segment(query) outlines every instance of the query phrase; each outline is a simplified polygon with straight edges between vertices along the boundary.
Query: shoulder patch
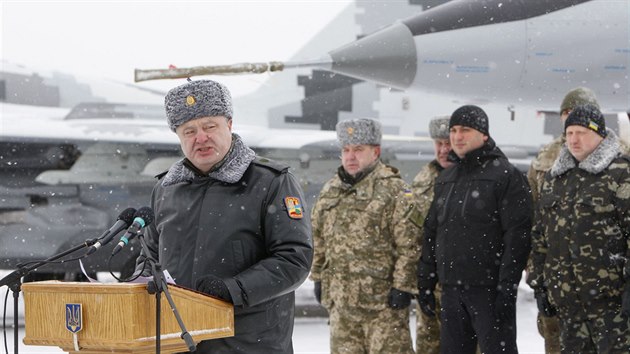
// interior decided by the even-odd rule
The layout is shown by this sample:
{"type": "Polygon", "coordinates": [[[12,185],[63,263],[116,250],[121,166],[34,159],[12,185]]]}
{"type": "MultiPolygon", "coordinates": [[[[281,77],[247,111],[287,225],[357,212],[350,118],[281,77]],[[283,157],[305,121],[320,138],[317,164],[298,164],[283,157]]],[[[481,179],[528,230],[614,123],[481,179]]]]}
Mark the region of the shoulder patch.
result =
{"type": "Polygon", "coordinates": [[[289,166],[270,159],[264,157],[256,156],[256,157],[253,162],[255,164],[259,166],[265,167],[275,171],[279,173],[282,173],[288,171],[289,167],[289,166]]]}
{"type": "Polygon", "coordinates": [[[303,212],[301,203],[300,198],[291,196],[288,196],[284,198],[285,206],[289,217],[293,219],[302,219],[303,217],[303,212]]]}

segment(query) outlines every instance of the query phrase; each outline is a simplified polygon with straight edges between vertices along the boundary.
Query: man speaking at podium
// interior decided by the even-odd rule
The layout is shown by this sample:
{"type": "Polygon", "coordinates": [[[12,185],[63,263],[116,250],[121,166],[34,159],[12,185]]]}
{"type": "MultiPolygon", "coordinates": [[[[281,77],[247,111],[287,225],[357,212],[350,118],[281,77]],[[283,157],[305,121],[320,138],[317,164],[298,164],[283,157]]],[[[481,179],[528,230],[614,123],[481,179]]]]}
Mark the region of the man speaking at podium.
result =
{"type": "MultiPolygon", "coordinates": [[[[236,336],[199,342],[195,353],[293,353],[292,338],[294,319],[294,291],[307,277],[311,265],[313,253],[309,212],[305,209],[303,193],[295,177],[288,171],[288,167],[257,156],[232,129],[232,102],[230,93],[224,85],[210,80],[198,80],[170,89],[165,98],[165,107],[168,125],[178,136],[185,158],[173,164],[167,172],[161,174],[152,194],[151,205],[155,212],[155,222],[147,227],[146,238],[151,254],[171,274],[178,285],[189,287],[234,304],[236,336]]],[[[137,261],[137,271],[141,270],[146,254],[141,253],[137,261]]]]}

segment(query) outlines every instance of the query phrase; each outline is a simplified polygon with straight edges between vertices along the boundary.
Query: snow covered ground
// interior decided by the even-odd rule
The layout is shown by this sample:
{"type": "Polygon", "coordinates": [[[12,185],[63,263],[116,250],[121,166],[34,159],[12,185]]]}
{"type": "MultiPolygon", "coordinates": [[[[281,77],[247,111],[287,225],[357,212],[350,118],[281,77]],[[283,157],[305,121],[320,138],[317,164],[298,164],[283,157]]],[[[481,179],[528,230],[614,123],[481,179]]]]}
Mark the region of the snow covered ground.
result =
{"type": "MultiPolygon", "coordinates": [[[[525,354],[544,353],[544,341],[538,333],[536,322],[537,310],[533,292],[526,284],[523,279],[519,287],[517,306],[517,342],[520,354],[525,354]]],[[[294,348],[296,353],[306,354],[323,353],[328,353],[329,343],[329,329],[326,322],[326,318],[297,317],[294,333],[294,348]]],[[[307,280],[296,292],[296,302],[298,305],[311,304],[315,304],[315,300],[313,295],[313,283],[307,280]]],[[[415,315],[412,314],[410,328],[413,329],[413,337],[415,346],[415,315]]]]}
{"type": "MultiPolygon", "coordinates": [[[[517,305],[518,339],[519,353],[524,354],[544,353],[544,342],[537,332],[536,323],[536,306],[532,292],[526,284],[522,282],[519,289],[519,296],[517,305]]],[[[329,329],[326,317],[304,317],[300,316],[295,319],[294,340],[295,354],[318,354],[329,353],[329,329]]],[[[312,282],[306,281],[298,290],[296,294],[296,301],[298,308],[297,314],[302,306],[315,304],[315,300],[312,294],[312,282]]],[[[21,343],[24,336],[24,327],[19,327],[19,339],[20,343],[19,352],[28,354],[33,353],[63,353],[58,347],[26,346],[21,343]]],[[[12,296],[10,292],[9,296],[6,322],[9,327],[13,322],[12,296]]],[[[11,326],[6,331],[8,352],[13,354],[13,330],[11,326]]],[[[411,316],[411,328],[415,329],[415,316],[411,316]]],[[[3,287],[0,291],[3,300],[7,287],[3,287]]],[[[20,302],[20,316],[22,314],[24,304],[20,302]]],[[[4,277],[9,272],[0,272],[0,278],[4,277]]],[[[23,317],[19,322],[23,323],[23,317]]],[[[1,344],[4,346],[4,339],[1,344]]]]}

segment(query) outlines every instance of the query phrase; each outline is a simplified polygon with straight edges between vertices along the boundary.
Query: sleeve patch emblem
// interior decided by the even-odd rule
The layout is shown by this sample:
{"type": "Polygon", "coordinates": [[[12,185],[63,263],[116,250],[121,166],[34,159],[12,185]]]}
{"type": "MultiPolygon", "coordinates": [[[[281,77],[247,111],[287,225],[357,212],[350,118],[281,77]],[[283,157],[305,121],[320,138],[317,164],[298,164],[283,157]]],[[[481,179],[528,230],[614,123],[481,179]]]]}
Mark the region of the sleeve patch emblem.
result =
{"type": "Polygon", "coordinates": [[[303,217],[303,212],[300,200],[296,197],[285,197],[284,200],[285,205],[287,210],[288,216],[293,219],[302,219],[303,217]]]}

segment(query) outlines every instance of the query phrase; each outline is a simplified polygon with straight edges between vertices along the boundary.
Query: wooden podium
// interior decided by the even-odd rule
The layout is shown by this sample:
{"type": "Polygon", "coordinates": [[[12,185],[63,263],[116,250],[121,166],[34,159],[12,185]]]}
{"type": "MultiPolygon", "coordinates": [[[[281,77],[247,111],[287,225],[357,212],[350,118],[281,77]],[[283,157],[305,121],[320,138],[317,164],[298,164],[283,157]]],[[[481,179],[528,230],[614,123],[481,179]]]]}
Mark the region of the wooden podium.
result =
{"type": "MultiPolygon", "coordinates": [[[[146,284],[114,283],[95,283],[45,281],[22,284],[25,308],[25,336],[23,342],[28,345],[57,346],[68,352],[78,354],[117,353],[155,353],[155,335],[156,331],[155,306],[155,295],[147,293],[146,284]],[[72,332],[67,329],[66,316],[66,304],[82,304],[82,329],[76,333],[78,341],[79,351],[75,350],[72,332]]],[[[232,304],[180,287],[169,285],[169,291],[188,332],[196,343],[209,339],[234,336],[234,317],[232,304]]],[[[187,352],[188,348],[181,337],[181,330],[164,294],[161,294],[161,353],[187,352]]]]}

